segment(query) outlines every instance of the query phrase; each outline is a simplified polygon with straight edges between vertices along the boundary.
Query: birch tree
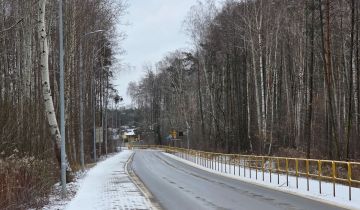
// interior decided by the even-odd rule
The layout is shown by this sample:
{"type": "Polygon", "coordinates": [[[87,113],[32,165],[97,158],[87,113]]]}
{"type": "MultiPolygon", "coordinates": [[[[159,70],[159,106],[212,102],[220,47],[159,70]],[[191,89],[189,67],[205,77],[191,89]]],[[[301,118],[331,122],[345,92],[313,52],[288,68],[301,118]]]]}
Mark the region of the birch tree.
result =
{"type": "MultiPolygon", "coordinates": [[[[42,86],[42,91],[45,109],[46,114],[52,138],[54,142],[56,156],[60,166],[61,164],[60,151],[61,145],[61,137],[55,111],[51,92],[49,74],[49,57],[48,38],[46,26],[46,6],[47,0],[39,0],[39,10],[38,15],[39,13],[38,26],[38,37],[40,41],[40,66],[42,86]]],[[[65,163],[67,167],[67,177],[71,171],[70,164],[65,156],[65,163]]]]}

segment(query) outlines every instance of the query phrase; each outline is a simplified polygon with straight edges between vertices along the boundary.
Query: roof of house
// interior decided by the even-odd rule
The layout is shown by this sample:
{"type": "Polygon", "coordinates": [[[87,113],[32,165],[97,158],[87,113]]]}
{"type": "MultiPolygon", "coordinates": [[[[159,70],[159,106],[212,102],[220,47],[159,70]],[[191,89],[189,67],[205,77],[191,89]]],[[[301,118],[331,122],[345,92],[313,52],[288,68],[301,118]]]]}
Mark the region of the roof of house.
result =
{"type": "Polygon", "coordinates": [[[136,129],[126,129],[126,132],[125,130],[124,135],[128,136],[132,136],[136,135],[134,130],[136,129]]]}

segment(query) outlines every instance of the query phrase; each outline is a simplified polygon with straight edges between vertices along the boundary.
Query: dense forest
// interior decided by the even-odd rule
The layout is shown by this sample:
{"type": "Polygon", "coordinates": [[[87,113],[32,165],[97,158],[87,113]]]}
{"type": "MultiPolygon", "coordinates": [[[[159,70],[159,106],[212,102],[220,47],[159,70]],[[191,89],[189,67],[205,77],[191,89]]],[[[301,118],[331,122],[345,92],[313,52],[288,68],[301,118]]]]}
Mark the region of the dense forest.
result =
{"type": "MultiPolygon", "coordinates": [[[[60,158],[59,137],[59,128],[55,122],[59,120],[59,24],[58,1],[42,0],[0,0],[0,156],[0,209],[26,209],[30,207],[37,208],[46,202],[46,197],[54,183],[59,180],[59,164],[60,158]],[[49,115],[54,116],[50,121],[49,115]],[[52,102],[53,107],[49,106],[52,102]]],[[[97,112],[95,122],[98,127],[102,124],[105,108],[116,93],[111,83],[113,75],[119,65],[114,57],[115,53],[122,53],[117,41],[124,36],[116,31],[115,25],[120,22],[126,6],[122,0],[93,0],[89,1],[67,0],[63,5],[65,64],[64,80],[65,100],[66,142],[67,159],[70,164],[68,169],[78,170],[82,161],[80,153],[84,154],[85,163],[92,162],[93,140],[93,111],[97,112]],[[82,145],[80,139],[84,139],[82,145]]]]}
{"type": "Polygon", "coordinates": [[[134,82],[129,85],[128,92],[144,119],[144,123],[153,127],[157,137],[156,142],[160,144],[166,144],[165,137],[173,129],[180,131],[189,128],[190,148],[235,153],[274,154],[347,160],[360,158],[359,122],[360,118],[360,57],[359,53],[360,11],[360,2],[356,0],[252,0],[240,1],[228,0],[219,8],[214,2],[198,3],[189,12],[184,25],[192,41],[191,50],[177,50],[167,55],[153,67],[146,67],[147,75],[138,83],[134,82]]]}
{"type": "MultiPolygon", "coordinates": [[[[127,87],[135,108],[125,110],[119,106],[120,98],[112,82],[115,74],[123,66],[115,57],[123,52],[120,41],[126,36],[115,28],[120,25],[127,6],[127,0],[64,0],[64,78],[66,159],[69,173],[82,169],[86,163],[92,163],[101,155],[115,151],[108,141],[108,129],[125,125],[136,126],[146,143],[169,144],[167,137],[172,130],[183,131],[190,141],[190,148],[231,153],[278,155],[341,160],[360,160],[360,2],[355,0],[227,0],[219,5],[213,1],[199,1],[192,7],[184,21],[184,27],[191,41],[190,49],[179,49],[169,53],[154,66],[144,66],[147,73],[141,81],[132,83],[127,87]],[[95,136],[98,128],[103,130],[103,143],[96,143],[95,136]]],[[[46,204],[48,195],[55,183],[59,181],[60,159],[59,103],[60,99],[60,42],[58,0],[0,0],[0,209],[19,209],[38,208],[46,204]]]]}

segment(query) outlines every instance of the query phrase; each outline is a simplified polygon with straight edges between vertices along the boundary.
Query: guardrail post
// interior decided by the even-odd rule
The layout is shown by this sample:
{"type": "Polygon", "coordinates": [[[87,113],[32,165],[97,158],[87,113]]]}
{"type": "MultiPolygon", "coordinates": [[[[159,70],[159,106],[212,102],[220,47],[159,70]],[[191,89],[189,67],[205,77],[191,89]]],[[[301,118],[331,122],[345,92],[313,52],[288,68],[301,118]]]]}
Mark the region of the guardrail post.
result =
{"type": "Polygon", "coordinates": [[[197,163],[197,159],[196,154],[197,153],[194,149],[193,154],[193,162],[196,163],[197,163]]]}
{"type": "Polygon", "coordinates": [[[201,164],[204,168],[204,155],[201,151],[200,153],[201,160],[201,164]]]}
{"type": "Polygon", "coordinates": [[[203,153],[203,159],[204,167],[208,168],[207,167],[207,153],[203,153]]]}
{"type": "Polygon", "coordinates": [[[195,159],[193,151],[191,150],[189,154],[190,156],[191,161],[194,163],[195,163],[195,159]]]}
{"type": "Polygon", "coordinates": [[[232,168],[232,164],[234,160],[233,157],[233,155],[231,155],[229,163],[229,171],[231,175],[233,173],[232,168]]]}
{"type": "Polygon", "coordinates": [[[235,168],[236,164],[236,158],[235,157],[237,156],[233,156],[234,163],[233,161],[234,165],[234,169],[233,167],[234,171],[234,175],[235,175],[236,167],[235,168]]]}
{"type": "Polygon", "coordinates": [[[208,168],[211,169],[212,169],[212,161],[211,160],[212,156],[209,152],[208,157],[208,164],[209,164],[208,168]]]}
{"type": "Polygon", "coordinates": [[[207,169],[207,153],[202,154],[205,156],[203,156],[204,158],[204,165],[207,169]]]}
{"type": "Polygon", "coordinates": [[[204,155],[201,151],[200,153],[201,161],[201,166],[205,167],[204,166],[204,155]]]}
{"type": "Polygon", "coordinates": [[[349,199],[351,202],[351,178],[352,180],[351,176],[352,178],[351,163],[348,162],[347,164],[348,166],[348,178],[349,192],[349,199]]]}
{"type": "Polygon", "coordinates": [[[244,167],[244,177],[246,177],[246,158],[244,157],[243,165],[244,167]]]}
{"type": "Polygon", "coordinates": [[[298,159],[295,159],[295,163],[296,173],[296,186],[298,190],[298,183],[299,169],[298,159]]]}
{"type": "Polygon", "coordinates": [[[287,157],[285,160],[286,160],[286,167],[285,165],[286,169],[286,181],[288,187],[289,185],[289,170],[288,169],[289,165],[287,157]]]}
{"type": "Polygon", "coordinates": [[[209,165],[208,168],[211,169],[212,169],[212,161],[211,160],[212,156],[210,152],[208,155],[208,161],[209,165]]]}
{"type": "Polygon", "coordinates": [[[222,158],[223,160],[222,156],[224,155],[220,155],[221,157],[221,165],[220,163],[221,168],[221,172],[222,174],[223,162],[222,158]]]}
{"type": "Polygon", "coordinates": [[[211,154],[213,155],[212,158],[213,162],[212,165],[212,169],[216,171],[216,154],[211,154]]]}
{"type": "Polygon", "coordinates": [[[230,175],[232,173],[231,170],[231,155],[229,155],[229,162],[228,160],[229,166],[229,171],[228,169],[230,175]]]}
{"type": "Polygon", "coordinates": [[[229,174],[231,174],[231,156],[229,154],[229,174]]]}
{"type": "Polygon", "coordinates": [[[238,156],[239,161],[238,168],[238,174],[240,177],[241,165],[241,159],[239,154],[238,156]]]}
{"type": "Polygon", "coordinates": [[[217,158],[218,158],[217,166],[218,164],[217,168],[217,171],[220,171],[220,156],[219,153],[217,158]]]}
{"type": "Polygon", "coordinates": [[[212,169],[215,170],[216,170],[216,155],[214,154],[212,154],[212,169]]]}
{"type": "Polygon", "coordinates": [[[209,159],[210,154],[208,152],[206,155],[207,168],[210,168],[210,157],[209,159]]]}
{"type": "Polygon", "coordinates": [[[307,158],[306,163],[306,170],[307,184],[307,191],[309,191],[309,161],[307,158]]]}
{"type": "Polygon", "coordinates": [[[224,168],[226,174],[227,172],[227,156],[225,154],[224,158],[225,156],[225,163],[224,168]]]}
{"type": "Polygon", "coordinates": [[[199,152],[199,165],[203,166],[201,165],[203,165],[202,162],[202,154],[203,153],[199,152]]]}
{"type": "Polygon", "coordinates": [[[280,175],[280,161],[278,157],[277,159],[277,168],[278,182],[279,185],[280,181],[280,177],[279,179],[280,175]]]}
{"type": "Polygon", "coordinates": [[[211,160],[210,158],[211,162],[211,168],[213,171],[213,154],[211,154],[210,156],[211,160]]]}
{"type": "Polygon", "coordinates": [[[253,161],[252,157],[250,157],[249,160],[249,174],[250,180],[252,178],[252,174],[251,165],[253,161]]]}
{"type": "Polygon", "coordinates": [[[318,160],[318,172],[319,186],[319,193],[321,194],[322,193],[321,184],[321,162],[322,161],[318,160]]]}
{"type": "Polygon", "coordinates": [[[208,153],[206,153],[204,154],[205,158],[205,167],[208,168],[208,153]]]}
{"type": "Polygon", "coordinates": [[[265,173],[264,175],[265,169],[265,161],[263,156],[262,158],[262,162],[261,160],[262,167],[261,165],[262,171],[262,178],[264,182],[264,177],[265,173]]]}
{"type": "Polygon", "coordinates": [[[197,158],[197,164],[200,165],[201,165],[200,156],[200,152],[196,152],[197,158]]]}
{"type": "Polygon", "coordinates": [[[201,153],[201,158],[202,166],[205,167],[205,155],[202,151],[201,153]]]}
{"type": "Polygon", "coordinates": [[[207,169],[208,167],[208,153],[204,153],[204,165],[207,169]]]}
{"type": "Polygon", "coordinates": [[[256,168],[255,166],[256,172],[255,170],[256,174],[256,181],[258,178],[258,161],[259,163],[258,159],[255,160],[255,164],[256,168]]]}
{"type": "Polygon", "coordinates": [[[202,153],[203,159],[203,165],[206,169],[206,153],[202,153]]]}
{"type": "Polygon", "coordinates": [[[270,174],[270,183],[272,183],[272,159],[270,156],[269,160],[269,164],[270,164],[269,168],[270,174]]]}
{"type": "Polygon", "coordinates": [[[206,168],[208,168],[208,153],[204,153],[204,163],[206,168]]]}
{"type": "Polygon", "coordinates": [[[214,156],[215,160],[214,167],[215,171],[217,171],[217,161],[218,159],[217,154],[213,154],[216,156],[214,156]]]}
{"type": "Polygon", "coordinates": [[[336,194],[336,164],[333,160],[331,163],[332,163],[332,172],[333,188],[333,195],[335,198],[336,194]]]}
{"type": "Polygon", "coordinates": [[[199,152],[197,152],[197,159],[198,165],[202,166],[201,165],[201,153],[199,152]]]}
{"type": "Polygon", "coordinates": [[[198,164],[197,155],[197,153],[199,152],[195,151],[195,163],[198,164]]]}
{"type": "Polygon", "coordinates": [[[200,166],[202,166],[202,155],[200,151],[198,154],[198,161],[200,166]]]}
{"type": "Polygon", "coordinates": [[[231,159],[232,161],[231,157],[232,157],[230,154],[229,159],[229,174],[233,173],[231,171],[231,159]]]}

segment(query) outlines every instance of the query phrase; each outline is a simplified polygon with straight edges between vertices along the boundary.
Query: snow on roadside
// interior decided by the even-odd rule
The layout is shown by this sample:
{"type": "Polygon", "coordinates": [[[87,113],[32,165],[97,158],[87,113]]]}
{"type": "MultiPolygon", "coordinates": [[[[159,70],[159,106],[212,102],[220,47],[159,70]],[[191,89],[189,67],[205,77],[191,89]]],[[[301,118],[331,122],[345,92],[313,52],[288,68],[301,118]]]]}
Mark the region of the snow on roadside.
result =
{"type": "Polygon", "coordinates": [[[146,199],[132,182],[126,173],[125,168],[126,163],[133,152],[128,150],[122,150],[124,151],[98,164],[88,172],[82,183],[78,192],[72,201],[67,205],[65,209],[70,210],[77,210],[84,209],[88,210],[95,209],[99,210],[104,209],[104,210],[111,209],[150,209],[150,205],[146,199]]]}
{"type": "Polygon", "coordinates": [[[352,201],[348,201],[348,186],[336,184],[336,197],[333,197],[332,190],[333,188],[333,184],[328,182],[322,182],[322,194],[319,194],[318,190],[319,188],[319,181],[309,179],[310,191],[307,191],[307,182],[306,178],[301,178],[299,177],[298,181],[299,189],[296,188],[296,177],[292,176],[289,176],[289,186],[286,186],[286,175],[279,175],[279,184],[277,184],[278,175],[274,173],[272,175],[272,182],[270,182],[270,174],[267,172],[264,173],[264,181],[262,181],[262,171],[258,171],[257,175],[258,179],[255,179],[256,175],[255,169],[251,170],[251,172],[248,168],[240,167],[236,166],[227,164],[217,164],[219,171],[202,166],[190,161],[181,158],[175,155],[163,152],[167,156],[197,168],[213,173],[247,182],[274,189],[287,192],[293,194],[324,202],[330,203],[337,206],[341,206],[342,208],[355,209],[360,209],[360,188],[352,188],[352,201]],[[252,178],[249,177],[250,173],[252,173],[252,178]],[[245,171],[246,177],[243,176],[245,171]],[[225,173],[225,168],[227,169],[225,173]]]}
{"type": "MultiPolygon", "coordinates": [[[[59,196],[52,196],[49,206],[44,207],[44,210],[64,210],[62,209],[71,210],[90,210],[94,209],[98,210],[117,209],[150,209],[150,205],[146,198],[142,194],[136,186],[132,183],[125,170],[125,166],[133,152],[129,150],[123,150],[123,151],[99,163],[88,171],[84,176],[78,178],[77,181],[67,186],[70,192],[76,192],[69,196],[65,200],[61,200],[59,196]]],[[[60,185],[55,187],[60,190],[60,185]]]]}
{"type": "Polygon", "coordinates": [[[87,172],[88,171],[81,172],[81,171],[77,173],[76,172],[73,182],[67,184],[66,188],[67,192],[67,194],[66,198],[62,198],[61,193],[61,188],[62,190],[60,183],[55,184],[49,197],[49,203],[41,209],[46,210],[60,210],[65,208],[66,204],[70,202],[73,197],[74,197],[80,186],[82,181],[85,176],[87,172]]]}
{"type": "MultiPolygon", "coordinates": [[[[59,182],[54,185],[52,190],[49,196],[49,203],[42,208],[42,210],[60,210],[64,209],[69,202],[73,199],[80,187],[84,178],[89,170],[90,169],[85,169],[87,170],[76,172],[74,176],[74,180],[66,185],[67,194],[65,198],[62,198],[61,190],[62,190],[60,182],[59,182]]],[[[101,156],[98,161],[100,161],[97,163],[99,163],[113,156],[115,154],[111,154],[107,156],[101,156]]],[[[34,209],[30,209],[28,210],[32,210],[34,209]]]]}

